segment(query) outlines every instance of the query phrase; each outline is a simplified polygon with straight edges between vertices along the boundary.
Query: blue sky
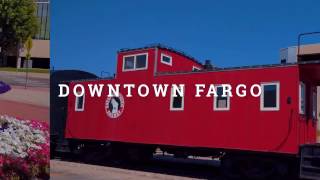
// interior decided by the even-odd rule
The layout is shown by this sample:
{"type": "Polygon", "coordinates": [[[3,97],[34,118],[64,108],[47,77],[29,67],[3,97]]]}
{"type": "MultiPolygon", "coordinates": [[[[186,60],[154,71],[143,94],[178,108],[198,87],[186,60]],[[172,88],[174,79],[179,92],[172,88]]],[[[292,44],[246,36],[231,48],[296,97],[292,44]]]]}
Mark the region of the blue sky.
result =
{"type": "MultiPolygon", "coordinates": [[[[51,6],[51,15],[52,19],[51,28],[51,65],[56,69],[80,69],[100,75],[100,71],[115,72],[116,64],[116,51],[122,48],[135,48],[154,43],[162,43],[183,51],[193,56],[202,62],[206,59],[211,59],[213,64],[222,67],[261,64],[279,63],[279,48],[296,45],[298,33],[320,31],[320,0],[286,0],[282,1],[276,0],[261,1],[253,0],[234,1],[200,0],[196,1],[170,0],[153,1],[147,0],[79,0],[53,0],[51,6]]],[[[304,42],[320,41],[320,36],[312,38],[306,38],[304,42]]]]}

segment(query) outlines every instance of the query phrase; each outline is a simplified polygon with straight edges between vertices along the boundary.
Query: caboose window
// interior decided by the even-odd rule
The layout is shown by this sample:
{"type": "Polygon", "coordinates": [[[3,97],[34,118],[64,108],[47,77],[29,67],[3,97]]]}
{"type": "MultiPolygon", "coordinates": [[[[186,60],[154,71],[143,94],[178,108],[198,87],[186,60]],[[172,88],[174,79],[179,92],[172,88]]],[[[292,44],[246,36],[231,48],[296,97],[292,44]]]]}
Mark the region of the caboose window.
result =
{"type": "Polygon", "coordinates": [[[84,109],[84,94],[83,96],[77,97],[76,96],[75,107],[75,111],[83,111],[84,109]]]}
{"type": "Polygon", "coordinates": [[[133,69],[134,69],[134,56],[128,56],[130,57],[125,57],[124,64],[124,69],[128,70],[133,69]]]}
{"type": "Polygon", "coordinates": [[[216,86],[217,97],[214,97],[214,110],[222,111],[227,110],[231,109],[230,108],[230,96],[223,97],[222,94],[223,96],[223,87],[221,86],[216,86]]]}
{"type": "Polygon", "coordinates": [[[262,83],[261,86],[262,94],[261,92],[260,101],[260,109],[263,111],[278,111],[279,109],[279,83],[262,83]]]}
{"type": "Polygon", "coordinates": [[[146,54],[142,55],[140,55],[136,56],[136,67],[134,68],[138,69],[142,69],[146,68],[147,58],[146,54]]]}
{"type": "MultiPolygon", "coordinates": [[[[177,91],[176,95],[178,96],[174,96],[174,90],[172,87],[171,92],[170,106],[170,110],[175,111],[183,110],[184,108],[184,98],[185,97],[181,96],[180,95],[177,91]]],[[[184,91],[184,89],[181,90],[184,91]]]]}
{"type": "Polygon", "coordinates": [[[164,54],[161,54],[161,63],[166,64],[171,66],[172,64],[172,57],[164,54]]]}
{"type": "Polygon", "coordinates": [[[123,59],[123,71],[127,71],[142,70],[147,69],[147,57],[148,57],[147,53],[143,53],[145,54],[140,54],[124,56],[123,59]]]}
{"type": "Polygon", "coordinates": [[[305,102],[306,98],[305,99],[306,95],[306,88],[304,83],[302,82],[300,82],[299,89],[299,97],[300,101],[299,99],[300,109],[300,114],[305,114],[306,100],[305,102]]]}

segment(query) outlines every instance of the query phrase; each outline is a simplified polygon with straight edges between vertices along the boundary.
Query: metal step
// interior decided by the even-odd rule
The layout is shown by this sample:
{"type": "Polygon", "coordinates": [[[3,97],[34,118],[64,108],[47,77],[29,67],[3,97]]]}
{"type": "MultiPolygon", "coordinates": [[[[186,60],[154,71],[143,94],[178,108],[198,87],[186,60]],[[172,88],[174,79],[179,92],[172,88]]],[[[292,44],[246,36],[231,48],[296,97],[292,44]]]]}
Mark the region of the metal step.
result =
{"type": "Polygon", "coordinates": [[[314,156],[306,155],[302,158],[307,159],[319,159],[320,161],[320,156],[314,156]]]}
{"type": "Polygon", "coordinates": [[[303,167],[301,168],[306,169],[318,172],[320,173],[320,167],[311,166],[303,165],[301,166],[303,167]]]}
{"type": "Polygon", "coordinates": [[[300,147],[300,153],[301,151],[300,158],[300,178],[311,179],[318,179],[320,180],[320,145],[318,144],[307,144],[309,145],[304,145],[300,147]]]}

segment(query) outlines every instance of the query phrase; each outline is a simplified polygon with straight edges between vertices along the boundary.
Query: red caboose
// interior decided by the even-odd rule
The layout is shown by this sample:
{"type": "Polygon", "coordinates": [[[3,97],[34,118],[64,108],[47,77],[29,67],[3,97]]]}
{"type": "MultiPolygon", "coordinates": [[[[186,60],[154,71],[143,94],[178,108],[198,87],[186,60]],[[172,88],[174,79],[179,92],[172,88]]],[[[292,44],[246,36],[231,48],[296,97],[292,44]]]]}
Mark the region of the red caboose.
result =
{"type": "MultiPolygon", "coordinates": [[[[102,146],[117,149],[114,151],[130,154],[137,158],[141,158],[152,155],[156,148],[181,157],[190,155],[220,157],[223,167],[228,170],[229,175],[248,174],[253,167],[260,167],[259,175],[265,176],[273,172],[280,172],[288,170],[287,166],[301,157],[301,172],[306,172],[305,176],[319,176],[319,166],[312,157],[320,154],[316,144],[317,130],[317,104],[316,87],[320,85],[320,61],[313,61],[293,63],[229,68],[216,68],[201,64],[192,57],[168,47],[158,45],[141,48],[119,50],[118,55],[117,72],[114,78],[92,79],[69,82],[70,90],[77,84],[82,84],[86,89],[85,95],[81,97],[69,96],[68,103],[68,112],[65,135],[70,141],[73,148],[102,146]],[[87,84],[148,84],[151,88],[153,84],[185,84],[184,96],[175,96],[156,97],[152,94],[145,97],[138,96],[136,91],[132,91],[132,97],[122,96],[116,99],[108,98],[104,89],[101,97],[90,97],[87,84]],[[222,97],[220,84],[229,84],[234,87],[240,84],[244,84],[248,87],[254,84],[261,84],[261,97],[250,96],[242,97],[222,97]],[[195,97],[196,85],[200,83],[208,85],[213,84],[217,85],[218,97],[195,97]],[[239,172],[240,163],[243,171],[239,172]],[[307,156],[311,159],[303,161],[307,156]]],[[[127,92],[124,88],[120,86],[120,92],[127,92]]]]}

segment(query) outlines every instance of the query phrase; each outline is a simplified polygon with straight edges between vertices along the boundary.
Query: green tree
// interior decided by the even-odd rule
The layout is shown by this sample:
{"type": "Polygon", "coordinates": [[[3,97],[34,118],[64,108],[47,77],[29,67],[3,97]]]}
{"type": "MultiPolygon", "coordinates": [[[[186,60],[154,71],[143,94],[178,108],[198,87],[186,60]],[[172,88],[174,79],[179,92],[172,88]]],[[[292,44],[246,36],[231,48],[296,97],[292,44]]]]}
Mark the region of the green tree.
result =
{"type": "Polygon", "coordinates": [[[35,13],[36,7],[34,0],[0,0],[0,43],[1,51],[5,56],[7,52],[16,50],[17,55],[20,48],[26,41],[30,37],[34,36],[37,32],[39,25],[38,20],[35,13]]]}

